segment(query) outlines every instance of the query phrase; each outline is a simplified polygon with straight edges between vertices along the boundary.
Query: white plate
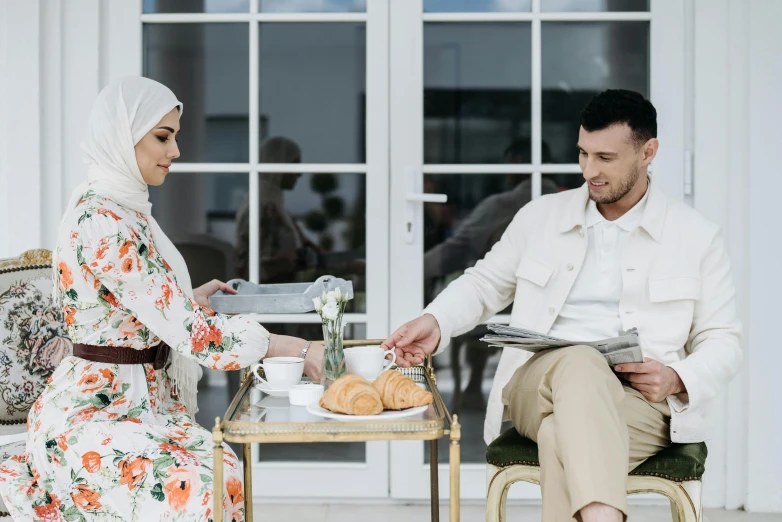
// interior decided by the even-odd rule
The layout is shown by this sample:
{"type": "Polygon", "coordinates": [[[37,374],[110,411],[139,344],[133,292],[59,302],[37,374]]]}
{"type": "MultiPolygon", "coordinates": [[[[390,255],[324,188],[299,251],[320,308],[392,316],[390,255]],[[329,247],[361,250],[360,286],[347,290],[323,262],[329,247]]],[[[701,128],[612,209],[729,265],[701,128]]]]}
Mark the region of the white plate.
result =
{"type": "Polygon", "coordinates": [[[387,410],[377,415],[360,416],[335,413],[323,408],[318,403],[314,403],[307,406],[307,411],[312,414],[323,418],[334,419],[342,421],[383,421],[409,417],[425,412],[429,405],[405,409],[406,410],[387,410]]]}
{"type": "Polygon", "coordinates": [[[279,390],[273,389],[266,383],[261,382],[255,384],[255,388],[256,388],[266,394],[275,397],[288,397],[289,393],[289,389],[283,389],[279,390]]]}

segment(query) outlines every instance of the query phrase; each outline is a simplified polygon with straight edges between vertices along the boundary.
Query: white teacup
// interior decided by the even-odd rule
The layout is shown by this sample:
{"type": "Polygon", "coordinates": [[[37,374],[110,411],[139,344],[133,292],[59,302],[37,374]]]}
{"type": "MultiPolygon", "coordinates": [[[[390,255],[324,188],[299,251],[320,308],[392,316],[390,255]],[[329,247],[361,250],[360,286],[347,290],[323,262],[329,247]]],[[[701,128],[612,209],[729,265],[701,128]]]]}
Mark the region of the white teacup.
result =
{"type": "Polygon", "coordinates": [[[374,380],[386,369],[396,362],[396,354],[394,349],[385,351],[378,346],[362,346],[343,349],[349,372],[360,376],[370,381],[374,380]],[[393,355],[390,360],[385,359],[388,354],[393,355]]]}
{"type": "Polygon", "coordinates": [[[301,380],[304,368],[304,359],[299,357],[273,357],[265,359],[261,363],[257,363],[252,366],[251,370],[259,382],[267,384],[272,390],[287,390],[292,386],[298,384],[301,380]],[[258,373],[258,368],[263,368],[266,378],[262,378],[258,373]]]}

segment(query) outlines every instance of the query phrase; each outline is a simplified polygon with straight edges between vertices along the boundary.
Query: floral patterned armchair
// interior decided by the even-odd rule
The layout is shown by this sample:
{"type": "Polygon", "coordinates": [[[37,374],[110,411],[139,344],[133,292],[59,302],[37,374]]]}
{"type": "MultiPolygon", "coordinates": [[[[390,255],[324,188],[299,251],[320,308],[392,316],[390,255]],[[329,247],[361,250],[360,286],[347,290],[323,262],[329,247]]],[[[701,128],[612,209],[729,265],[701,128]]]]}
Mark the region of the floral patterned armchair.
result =
{"type": "MultiPolygon", "coordinates": [[[[0,463],[9,458],[24,453],[24,436],[28,412],[42,392],[50,376],[59,363],[72,352],[72,345],[67,336],[67,329],[60,310],[53,308],[51,303],[52,283],[52,263],[51,252],[47,250],[30,250],[16,258],[0,260],[0,463]]],[[[5,506],[0,501],[0,515],[5,515],[5,506]]]]}

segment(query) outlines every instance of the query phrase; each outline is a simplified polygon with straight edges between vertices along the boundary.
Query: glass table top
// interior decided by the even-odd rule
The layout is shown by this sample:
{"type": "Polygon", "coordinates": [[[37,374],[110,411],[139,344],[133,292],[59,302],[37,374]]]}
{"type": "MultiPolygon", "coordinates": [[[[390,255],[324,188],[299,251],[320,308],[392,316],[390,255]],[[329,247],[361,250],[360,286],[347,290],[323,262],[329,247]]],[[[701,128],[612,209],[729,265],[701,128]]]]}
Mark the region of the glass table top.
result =
{"type": "Polygon", "coordinates": [[[314,415],[308,412],[306,407],[290,405],[287,397],[275,397],[267,394],[255,387],[252,376],[243,385],[228,410],[225,419],[222,423],[222,428],[229,441],[232,436],[272,436],[277,442],[289,434],[294,442],[297,435],[315,435],[320,434],[326,437],[330,435],[343,434],[355,436],[365,433],[375,439],[381,433],[396,434],[388,438],[414,438],[429,439],[437,435],[442,436],[448,414],[437,388],[428,376],[424,367],[397,369],[412,379],[420,386],[433,393],[434,401],[424,412],[405,418],[383,420],[347,421],[329,419],[314,415]]]}

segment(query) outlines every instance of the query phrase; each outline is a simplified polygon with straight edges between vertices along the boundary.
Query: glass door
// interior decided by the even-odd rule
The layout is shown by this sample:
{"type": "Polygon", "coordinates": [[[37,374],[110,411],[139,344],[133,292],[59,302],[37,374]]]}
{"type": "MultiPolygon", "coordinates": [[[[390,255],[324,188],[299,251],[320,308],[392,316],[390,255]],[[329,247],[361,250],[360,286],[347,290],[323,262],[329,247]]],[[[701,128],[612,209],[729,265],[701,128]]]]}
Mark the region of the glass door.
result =
{"type": "MultiPolygon", "coordinates": [[[[416,316],[450,282],[487,253],[522,206],[541,195],[578,187],[583,183],[576,150],[580,112],[593,95],[609,87],[636,90],[651,98],[660,115],[661,153],[655,161],[653,178],[673,197],[683,198],[684,96],[683,53],[681,49],[683,7],[671,3],[637,0],[407,0],[391,4],[391,120],[391,205],[390,221],[391,289],[390,325],[391,330],[416,316]]],[[[479,341],[487,328],[483,325],[453,340],[448,350],[434,359],[438,385],[452,413],[458,414],[462,429],[462,498],[483,499],[486,486],[484,420],[489,393],[500,354],[479,341]]],[[[418,442],[393,442],[391,446],[391,495],[397,498],[427,498],[429,446],[418,442]]],[[[519,484],[512,489],[512,498],[539,498],[539,487],[519,484]]],[[[445,466],[440,473],[440,497],[448,496],[448,474],[445,466]]],[[[440,463],[447,462],[448,447],[445,438],[440,445],[440,463]]],[[[508,309],[490,320],[506,324],[510,318],[508,309]]]]}
{"type": "MultiPolygon", "coordinates": [[[[325,273],[352,280],[356,294],[346,314],[348,338],[384,337],[388,330],[388,248],[387,231],[388,195],[388,0],[339,0],[292,2],[281,0],[144,0],[140,7],[143,71],[133,71],[167,84],[184,103],[180,144],[181,157],[164,185],[151,189],[154,215],[184,255],[195,287],[215,277],[227,280],[237,277],[263,283],[313,281],[325,273]]],[[[388,442],[254,446],[254,497],[387,498],[389,489],[388,442]]],[[[210,428],[238,389],[240,372],[206,372],[200,384],[198,421],[210,428]]],[[[262,315],[257,318],[270,332],[322,340],[318,315],[262,315]]],[[[269,409],[275,406],[273,398],[267,398],[269,409]]]]}

